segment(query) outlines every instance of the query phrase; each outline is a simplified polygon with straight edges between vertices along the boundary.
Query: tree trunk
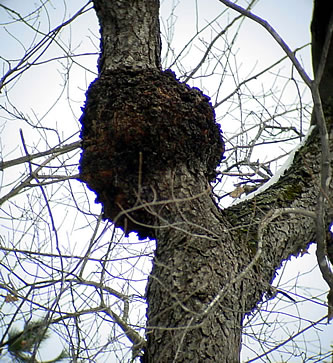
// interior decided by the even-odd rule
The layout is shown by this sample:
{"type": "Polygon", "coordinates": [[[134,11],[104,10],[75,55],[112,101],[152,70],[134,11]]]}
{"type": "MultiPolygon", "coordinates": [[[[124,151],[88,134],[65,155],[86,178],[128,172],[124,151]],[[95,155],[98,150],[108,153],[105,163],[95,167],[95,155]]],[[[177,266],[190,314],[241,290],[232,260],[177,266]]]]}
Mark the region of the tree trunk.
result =
{"type": "Polygon", "coordinates": [[[159,176],[165,180],[164,186],[158,185],[158,194],[170,202],[166,204],[163,209],[156,210],[162,221],[155,233],[157,244],[153,269],[147,290],[148,304],[147,350],[144,362],[214,362],[233,361],[239,356],[242,311],[244,311],[246,295],[239,299],[242,295],[242,286],[238,284],[231,286],[225,299],[218,303],[218,307],[206,314],[203,311],[218,293],[222,287],[226,286],[236,271],[244,267],[246,261],[238,258],[242,253],[240,244],[227,245],[237,234],[230,232],[230,224],[222,216],[211,198],[204,174],[195,172],[184,165],[179,165],[173,170],[169,170],[159,176]]]}
{"type": "Polygon", "coordinates": [[[161,48],[160,43],[159,20],[159,0],[122,0],[102,1],[94,1],[94,5],[100,25],[101,37],[101,53],[99,61],[99,72],[128,68],[135,70],[144,69],[160,69],[160,54],[161,48]]]}
{"type": "Polygon", "coordinates": [[[295,165],[274,188],[250,201],[235,206],[223,212],[217,208],[208,191],[205,177],[182,166],[158,176],[165,181],[166,188],[162,190],[156,185],[157,194],[172,202],[168,203],[164,210],[155,210],[164,222],[161,228],[156,230],[157,249],[155,254],[154,265],[147,291],[147,295],[149,306],[148,315],[146,362],[235,362],[239,361],[243,317],[252,310],[262,297],[263,293],[270,290],[270,284],[278,267],[292,254],[296,254],[308,244],[315,237],[315,225],[312,219],[290,214],[263,225],[263,250],[259,261],[241,279],[236,280],[254,258],[258,245],[258,227],[268,213],[273,210],[279,210],[284,207],[314,209],[319,188],[314,188],[313,176],[307,168],[318,172],[318,158],[313,156],[313,149],[308,146],[295,156],[295,165]],[[302,166],[303,157],[308,161],[308,166],[302,166]],[[215,305],[211,302],[220,295],[215,305]],[[168,185],[174,186],[171,191],[168,185]]]}
{"type": "MultiPolygon", "coordinates": [[[[314,3],[313,16],[311,25],[312,41],[312,63],[315,76],[317,75],[318,69],[320,62],[329,26],[333,27],[333,19],[331,19],[333,12],[333,1],[322,1],[316,0],[314,3]]],[[[333,44],[329,44],[329,49],[327,53],[325,66],[320,85],[320,89],[321,97],[324,103],[328,104],[333,102],[332,99],[333,70],[333,44]]]]}
{"type": "MultiPolygon", "coordinates": [[[[157,243],[153,268],[147,288],[147,341],[142,362],[239,362],[243,319],[269,290],[277,268],[291,255],[296,254],[314,239],[316,230],[314,220],[296,212],[300,209],[314,211],[319,192],[320,168],[320,147],[317,132],[313,132],[303,147],[295,154],[293,166],[270,188],[251,199],[221,212],[212,197],[209,184],[215,177],[215,170],[222,157],[224,145],[214,118],[214,112],[207,98],[199,91],[178,82],[170,71],[160,72],[160,44],[158,30],[158,0],[93,0],[101,26],[102,40],[98,79],[89,88],[84,112],[81,118],[83,151],[80,163],[81,178],[97,195],[97,201],[102,203],[105,216],[127,232],[136,231],[140,238],[155,238],[157,243]],[[287,212],[281,208],[293,208],[294,213],[287,212]]],[[[311,29],[316,34],[316,21],[311,29]]]]}

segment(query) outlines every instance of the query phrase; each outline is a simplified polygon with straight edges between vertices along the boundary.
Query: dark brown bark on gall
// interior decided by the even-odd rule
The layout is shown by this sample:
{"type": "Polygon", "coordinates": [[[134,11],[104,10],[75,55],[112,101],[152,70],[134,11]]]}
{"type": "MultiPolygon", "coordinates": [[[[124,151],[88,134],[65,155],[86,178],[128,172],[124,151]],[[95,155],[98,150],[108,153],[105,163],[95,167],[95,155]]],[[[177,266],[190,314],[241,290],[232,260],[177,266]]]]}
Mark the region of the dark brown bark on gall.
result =
{"type": "Polygon", "coordinates": [[[161,72],[157,70],[131,71],[105,72],[91,85],[87,94],[87,102],[84,113],[81,118],[82,127],[83,151],[80,163],[80,171],[81,177],[93,191],[97,192],[97,201],[102,203],[105,217],[113,221],[127,232],[136,231],[140,238],[153,237],[154,233],[149,226],[157,223],[155,215],[139,205],[152,201],[156,198],[152,182],[154,176],[159,175],[167,170],[175,169],[178,165],[185,164],[197,173],[202,172],[207,182],[215,178],[215,171],[221,159],[223,151],[223,144],[218,126],[215,122],[214,112],[207,97],[197,90],[178,82],[171,71],[161,72]],[[124,212],[132,208],[139,208],[131,213],[124,212]],[[123,211],[123,216],[118,215],[123,211]],[[139,224],[133,222],[138,220],[139,224]]]}
{"type": "MultiPolygon", "coordinates": [[[[160,46],[158,32],[158,1],[148,0],[94,0],[95,7],[102,29],[102,53],[99,66],[100,76],[89,88],[82,118],[82,154],[80,164],[81,179],[97,194],[97,201],[102,203],[105,216],[127,232],[136,231],[140,237],[155,238],[157,243],[153,268],[147,288],[147,342],[142,362],[238,362],[239,358],[243,317],[251,312],[264,293],[270,290],[270,283],[281,263],[304,248],[317,235],[314,220],[296,213],[276,213],[285,208],[300,208],[313,211],[318,198],[320,174],[320,149],[318,134],[314,132],[303,147],[296,153],[293,164],[276,184],[252,199],[222,211],[215,205],[208,183],[214,179],[216,167],[223,153],[223,144],[210,102],[200,91],[179,83],[171,71],[160,72],[160,46]],[[260,259],[245,275],[241,275],[255,256],[260,240],[262,244],[260,259]]],[[[314,38],[314,54],[320,54],[319,35],[314,38]]],[[[323,34],[316,28],[319,23],[314,19],[311,30],[315,34],[323,34]]]]}

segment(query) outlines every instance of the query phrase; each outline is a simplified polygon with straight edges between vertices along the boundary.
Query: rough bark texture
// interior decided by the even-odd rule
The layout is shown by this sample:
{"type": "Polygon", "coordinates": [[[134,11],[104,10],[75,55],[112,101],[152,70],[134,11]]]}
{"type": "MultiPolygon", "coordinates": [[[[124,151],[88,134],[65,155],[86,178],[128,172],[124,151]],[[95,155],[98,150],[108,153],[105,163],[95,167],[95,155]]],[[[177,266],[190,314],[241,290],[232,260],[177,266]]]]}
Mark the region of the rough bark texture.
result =
{"type": "Polygon", "coordinates": [[[157,225],[156,216],[141,205],[155,200],[157,196],[152,184],[153,177],[184,163],[197,172],[202,172],[208,182],[214,179],[216,175],[215,171],[221,159],[224,150],[219,127],[215,122],[215,115],[209,100],[198,90],[178,82],[171,71],[148,70],[140,71],[127,70],[128,71],[104,71],[101,75],[89,88],[85,110],[81,118],[82,127],[83,151],[80,163],[81,179],[85,181],[89,187],[97,193],[97,201],[103,204],[104,218],[108,218],[124,229],[126,233],[133,231],[137,232],[140,238],[154,237],[154,231],[150,226],[157,225]],[[135,207],[133,213],[128,211],[135,207]]]}
{"type": "Polygon", "coordinates": [[[153,69],[160,68],[160,49],[159,16],[159,0],[121,0],[103,1],[99,0],[94,2],[94,6],[99,20],[101,32],[101,53],[99,61],[99,72],[114,70],[121,68],[140,69],[153,69]]]}
{"type": "MultiPolygon", "coordinates": [[[[231,287],[227,295],[209,315],[203,315],[204,309],[237,272],[246,266],[249,254],[249,247],[229,242],[237,238],[237,234],[230,231],[230,225],[223,217],[211,198],[204,175],[179,164],[175,170],[163,174],[164,185],[159,184],[159,193],[165,199],[182,201],[169,203],[159,213],[165,222],[164,228],[156,230],[157,247],[154,262],[154,266],[147,290],[149,300],[147,336],[148,341],[146,354],[144,358],[144,362],[214,362],[235,361],[239,355],[242,312],[246,309],[247,293],[243,294],[241,283],[231,287]],[[243,247],[247,250],[246,260],[243,259],[243,247]]],[[[260,298],[260,289],[253,289],[255,294],[260,298]]]]}
{"type": "MultiPolygon", "coordinates": [[[[82,126],[83,151],[80,163],[81,178],[97,195],[97,200],[103,204],[105,216],[127,231],[137,231],[140,237],[154,237],[157,243],[154,264],[147,288],[147,342],[142,362],[239,362],[242,321],[267,291],[278,267],[292,255],[297,253],[315,238],[316,227],[314,221],[299,214],[282,214],[274,219],[266,219],[272,211],[287,207],[314,211],[319,191],[320,167],[320,148],[318,135],[315,130],[304,146],[295,156],[293,166],[270,188],[254,198],[222,211],[214,204],[208,184],[214,177],[216,167],[224,151],[218,127],[214,121],[214,113],[206,97],[199,91],[178,82],[170,71],[160,72],[159,55],[160,49],[159,38],[156,33],[158,2],[153,0],[121,1],[94,0],[94,4],[102,27],[102,51],[99,77],[89,89],[84,112],[81,118],[82,126]],[[258,262],[240,280],[233,280],[250,264],[258,249],[259,229],[261,233],[263,248],[258,262]],[[211,309],[206,309],[216,296],[221,296],[211,309]]],[[[315,18],[311,25],[314,36],[314,65],[318,62],[325,27],[315,18]]],[[[323,98],[328,90],[332,94],[332,82],[326,83],[323,87],[323,98]]],[[[327,67],[327,77],[332,76],[332,69],[327,67]]]]}
{"type": "MultiPolygon", "coordinates": [[[[316,0],[314,4],[313,14],[311,26],[312,40],[312,59],[314,74],[316,75],[321,58],[328,28],[333,12],[333,1],[324,1],[316,0]]],[[[332,102],[333,66],[333,44],[331,44],[329,50],[327,57],[325,68],[320,85],[321,98],[327,106],[332,102]]],[[[333,26],[332,22],[331,26],[333,26]]]]}
{"type": "Polygon", "coordinates": [[[180,203],[168,204],[169,211],[159,211],[164,221],[169,221],[170,228],[156,229],[157,249],[147,293],[149,303],[147,336],[148,342],[144,362],[239,362],[242,323],[245,314],[250,313],[266,291],[270,291],[270,285],[276,270],[291,254],[295,255],[311,241],[315,235],[315,226],[312,219],[289,214],[267,224],[263,234],[263,252],[259,261],[246,277],[228,287],[227,283],[240,274],[250,262],[256,252],[258,237],[258,226],[269,212],[286,206],[298,208],[314,209],[318,192],[315,176],[318,172],[318,158],[311,147],[307,146],[295,157],[295,166],[269,191],[253,199],[222,212],[216,207],[209,194],[204,192],[204,176],[195,174],[188,169],[180,166],[171,176],[160,175],[165,181],[165,187],[160,195],[167,194],[167,184],[174,186],[173,197],[184,201],[180,203]],[[207,315],[201,314],[217,294],[227,285],[227,288],[219,302],[207,315]],[[304,167],[304,157],[309,163],[304,167]],[[194,199],[193,195],[201,195],[194,199]]]}

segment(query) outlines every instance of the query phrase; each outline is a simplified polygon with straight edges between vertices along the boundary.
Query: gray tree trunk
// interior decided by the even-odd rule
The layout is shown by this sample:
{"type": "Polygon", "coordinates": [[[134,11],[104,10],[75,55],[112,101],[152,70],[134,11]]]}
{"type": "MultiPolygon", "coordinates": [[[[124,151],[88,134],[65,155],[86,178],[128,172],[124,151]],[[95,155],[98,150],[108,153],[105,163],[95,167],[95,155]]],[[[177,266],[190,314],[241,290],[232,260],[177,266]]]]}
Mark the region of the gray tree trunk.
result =
{"type": "Polygon", "coordinates": [[[293,214],[287,214],[265,224],[263,219],[272,211],[287,207],[314,210],[318,191],[317,184],[313,173],[318,173],[318,162],[315,149],[309,145],[296,155],[294,166],[282,180],[268,191],[253,199],[222,211],[217,208],[207,190],[207,186],[204,176],[193,172],[184,166],[179,166],[178,170],[160,176],[167,181],[164,185],[173,185],[173,192],[167,187],[157,191],[168,199],[178,199],[184,201],[168,205],[168,211],[156,211],[163,219],[163,228],[156,230],[157,249],[155,254],[154,265],[148,286],[147,295],[149,305],[147,334],[148,342],[146,356],[146,362],[239,362],[242,325],[242,321],[246,313],[250,312],[260,300],[264,292],[268,291],[276,270],[291,254],[296,254],[315,238],[315,226],[312,219],[293,214]],[[258,246],[258,228],[262,224],[262,229],[263,249],[259,261],[237,282],[237,277],[242,273],[254,257],[258,246]],[[219,293],[221,297],[211,310],[205,312],[208,306],[219,293]],[[165,220],[171,225],[167,229],[165,220]],[[229,284],[236,278],[236,283],[229,284]],[[307,160],[306,167],[303,160],[307,160]]]}
{"type": "Polygon", "coordinates": [[[94,5],[100,25],[101,37],[101,54],[99,62],[99,68],[100,72],[107,70],[113,70],[121,68],[142,69],[152,68],[156,69],[160,68],[160,43],[159,20],[159,0],[153,0],[139,1],[133,0],[114,0],[110,1],[94,1],[94,5]]]}
{"type": "MultiPolygon", "coordinates": [[[[81,177],[97,195],[104,208],[105,217],[112,220],[127,232],[137,231],[141,238],[148,236],[156,239],[156,249],[153,268],[147,288],[147,343],[142,360],[146,362],[239,362],[243,319],[269,290],[276,271],[283,261],[297,253],[316,237],[315,221],[303,214],[288,213],[280,208],[291,208],[315,211],[319,190],[320,168],[320,150],[317,132],[313,132],[304,146],[296,153],[292,167],[269,189],[249,200],[222,211],[215,203],[210,192],[209,183],[214,177],[215,169],[223,152],[223,145],[213,118],[214,114],[205,97],[199,92],[176,82],[172,73],[160,72],[160,44],[158,24],[158,0],[93,0],[101,27],[102,40],[99,77],[89,89],[84,113],[81,119],[82,126],[83,152],[80,163],[81,177]]],[[[320,54],[322,36],[316,34],[314,47],[316,55],[320,54]]],[[[325,92],[333,94],[332,83],[325,84],[325,92]]],[[[312,32],[317,34],[317,23],[314,17],[312,32]]],[[[332,76],[332,71],[327,68],[328,75],[332,76]]]]}

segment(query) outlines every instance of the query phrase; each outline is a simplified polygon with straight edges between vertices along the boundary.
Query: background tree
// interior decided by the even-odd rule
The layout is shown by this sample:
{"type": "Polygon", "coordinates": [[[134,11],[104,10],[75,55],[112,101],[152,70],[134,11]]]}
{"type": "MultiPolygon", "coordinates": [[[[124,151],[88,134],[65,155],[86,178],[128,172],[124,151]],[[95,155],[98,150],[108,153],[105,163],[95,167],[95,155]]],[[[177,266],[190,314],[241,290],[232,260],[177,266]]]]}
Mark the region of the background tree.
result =
{"type": "MultiPolygon", "coordinates": [[[[91,2],[56,27],[40,28],[39,19],[49,19],[50,8],[44,4],[25,17],[2,5],[12,18],[36,32],[36,38],[18,62],[11,62],[2,79],[6,117],[13,117],[25,126],[20,133],[23,156],[2,163],[2,169],[18,166],[14,186],[10,186],[2,199],[4,216],[12,216],[12,225],[4,225],[14,233],[3,237],[2,250],[4,254],[2,265],[10,274],[3,274],[3,286],[7,303],[18,305],[3,316],[3,325],[9,327],[20,317],[26,321],[39,317],[45,326],[57,326],[65,340],[69,339],[71,360],[94,360],[112,350],[115,357],[129,339],[135,356],[145,350],[144,359],[156,361],[237,361],[239,354],[242,322],[264,295],[271,292],[270,282],[281,262],[305,249],[316,234],[323,247],[330,216],[326,211],[328,167],[325,142],[327,134],[321,122],[322,149],[317,141],[318,135],[313,131],[304,146],[295,153],[292,166],[266,191],[221,212],[215,204],[231,192],[234,197],[253,190],[270,178],[272,161],[254,163],[251,156],[261,144],[285,140],[304,137],[302,121],[309,109],[299,97],[303,109],[293,103],[279,112],[277,106],[270,120],[258,116],[259,122],[247,122],[250,118],[244,109],[244,100],[252,98],[267,113],[267,94],[247,94],[249,81],[265,72],[260,72],[240,81],[230,61],[234,54],[231,46],[239,34],[232,29],[245,18],[238,15],[216,31],[216,21],[206,25],[216,33],[209,43],[200,42],[206,48],[196,67],[179,74],[187,83],[204,69],[203,77],[234,71],[235,91],[222,98],[219,83],[213,102],[215,109],[225,104],[231,111],[236,101],[242,115],[241,135],[225,138],[228,151],[217,176],[238,173],[238,187],[221,193],[221,182],[211,191],[208,184],[216,175],[215,168],[223,151],[223,145],[213,121],[214,111],[200,92],[180,84],[170,72],[161,73],[157,1],[131,3],[94,1],[94,5],[101,26],[103,51],[99,59],[99,79],[90,87],[84,115],[81,119],[84,153],[81,159],[81,178],[97,191],[104,208],[104,215],[128,232],[135,230],[141,238],[152,237],[157,241],[154,265],[147,291],[148,304],[147,347],[139,332],[142,325],[141,317],[132,313],[143,299],[144,283],[143,256],[152,256],[153,244],[146,238],[143,242],[123,239],[119,231],[102,221],[102,216],[83,187],[75,183],[79,142],[63,145],[71,140],[67,130],[63,135],[53,126],[44,122],[45,116],[25,113],[18,109],[10,96],[14,82],[36,66],[59,60],[64,71],[64,90],[69,91],[70,69],[80,62],[72,47],[64,47],[64,29],[91,9],[91,2]],[[73,232],[78,227],[91,237],[84,247],[72,242],[73,232]],[[104,328],[109,330],[113,329],[110,337],[104,336],[101,345],[93,350],[92,335],[97,341],[104,328]],[[51,44],[60,49],[64,54],[44,57],[51,44]],[[299,122],[286,126],[281,120],[292,117],[296,109],[299,122]],[[59,217],[65,206],[75,218],[59,217]],[[221,59],[228,59],[227,66],[222,67],[221,59]],[[246,148],[246,153],[239,152],[239,146],[246,148]],[[313,221],[316,204],[317,222],[313,221]],[[66,237],[66,231],[71,230],[71,238],[66,237]],[[231,151],[234,140],[239,144],[231,151]],[[238,143],[242,136],[246,144],[238,143]],[[218,51],[222,40],[223,52],[218,51]]],[[[291,51],[289,55],[318,102],[317,83],[310,83],[291,51]]],[[[165,58],[171,57],[174,69],[178,71],[187,45],[178,56],[169,56],[173,48],[167,47],[165,58]]],[[[296,75],[292,77],[300,92],[303,86],[296,75]]],[[[40,342],[36,341],[33,355],[37,353],[40,342]]],[[[277,62],[265,71],[275,69],[277,62]]],[[[7,328],[2,339],[6,343],[7,328]]]]}

